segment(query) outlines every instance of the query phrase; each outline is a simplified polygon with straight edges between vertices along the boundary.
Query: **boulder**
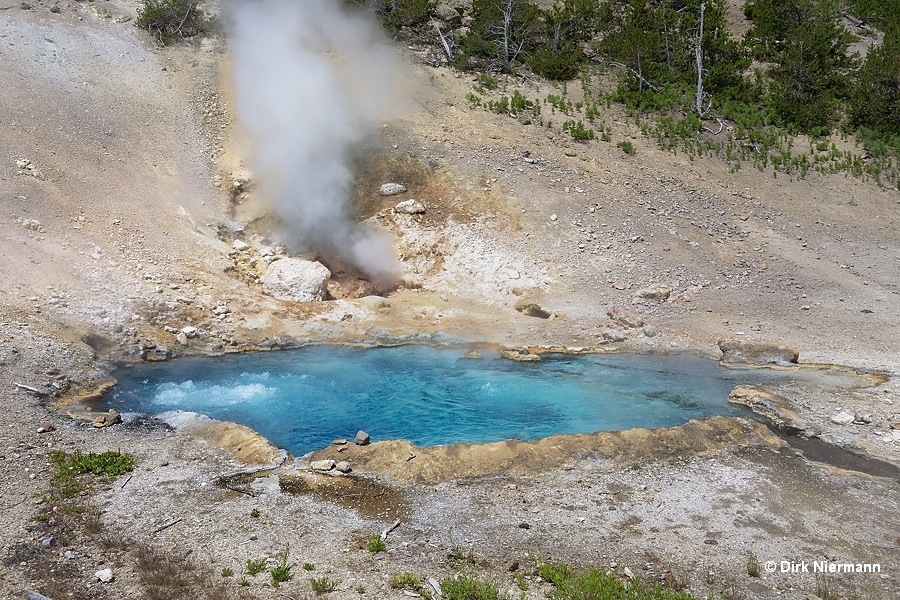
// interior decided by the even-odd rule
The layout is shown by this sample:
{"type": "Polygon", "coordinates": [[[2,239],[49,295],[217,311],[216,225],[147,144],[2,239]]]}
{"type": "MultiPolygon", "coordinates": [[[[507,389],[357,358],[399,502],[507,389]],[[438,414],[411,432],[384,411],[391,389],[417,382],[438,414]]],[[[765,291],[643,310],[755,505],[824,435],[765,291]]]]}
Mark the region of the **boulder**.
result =
{"type": "Polygon", "coordinates": [[[368,445],[370,442],[370,438],[369,434],[364,431],[360,430],[356,435],[353,442],[357,445],[362,446],[368,445]]]}
{"type": "Polygon", "coordinates": [[[100,414],[93,419],[93,428],[101,428],[110,426],[116,424],[121,423],[122,419],[120,413],[114,409],[110,409],[107,413],[100,414]]]}
{"type": "Polygon", "coordinates": [[[391,196],[399,194],[407,191],[406,186],[398,183],[386,183],[380,186],[379,193],[383,196],[391,196]]]}
{"type": "Polygon", "coordinates": [[[413,199],[410,199],[399,203],[393,209],[395,213],[404,214],[422,214],[426,212],[425,206],[420,202],[413,199]]]}
{"type": "Polygon", "coordinates": [[[501,357],[511,360],[521,362],[536,362],[541,361],[540,355],[530,353],[526,350],[521,351],[513,349],[508,349],[506,350],[501,350],[500,353],[501,357]]]}
{"type": "Polygon", "coordinates": [[[641,316],[618,307],[611,307],[607,309],[607,314],[610,319],[615,322],[626,328],[639,328],[644,325],[644,321],[641,316]]]}
{"type": "Polygon", "coordinates": [[[335,469],[342,473],[349,473],[351,470],[350,462],[346,461],[340,461],[335,464],[335,469]]]}
{"type": "Polygon", "coordinates": [[[434,10],[434,14],[437,19],[445,23],[456,26],[462,23],[462,14],[458,8],[454,6],[450,6],[448,2],[440,2],[434,10]]]}
{"type": "Polygon", "coordinates": [[[667,286],[661,284],[641,289],[635,292],[634,297],[636,301],[648,300],[658,302],[664,302],[669,299],[672,290],[667,286]]]}
{"type": "Polygon", "coordinates": [[[799,352],[795,349],[780,344],[760,343],[742,340],[719,340],[718,345],[723,354],[722,363],[742,363],[760,365],[774,364],[781,365],[790,365],[798,363],[799,352]]]}
{"type": "Polygon", "coordinates": [[[855,419],[854,415],[844,411],[843,411],[836,414],[831,417],[831,421],[836,424],[843,425],[849,425],[853,423],[855,419]]]}
{"type": "Polygon", "coordinates": [[[237,239],[238,240],[234,240],[233,245],[234,250],[239,251],[244,251],[248,250],[250,246],[245,242],[241,240],[237,239]]]}
{"type": "Polygon", "coordinates": [[[610,342],[622,342],[626,340],[626,336],[623,331],[617,329],[609,328],[610,329],[605,329],[601,332],[601,336],[603,340],[610,342]]]}
{"type": "Polygon", "coordinates": [[[527,316],[544,319],[548,319],[552,314],[545,310],[539,305],[535,303],[526,301],[520,301],[515,304],[515,310],[522,313],[527,316]]]}
{"type": "Polygon", "coordinates": [[[309,466],[311,470],[318,471],[330,471],[335,465],[335,461],[331,459],[321,460],[311,461],[309,466]]]}
{"type": "Polygon", "coordinates": [[[327,294],[327,282],[332,274],[322,263],[293,258],[289,258],[273,262],[268,268],[262,279],[263,291],[279,299],[298,302],[313,302],[325,300],[327,294]]]}

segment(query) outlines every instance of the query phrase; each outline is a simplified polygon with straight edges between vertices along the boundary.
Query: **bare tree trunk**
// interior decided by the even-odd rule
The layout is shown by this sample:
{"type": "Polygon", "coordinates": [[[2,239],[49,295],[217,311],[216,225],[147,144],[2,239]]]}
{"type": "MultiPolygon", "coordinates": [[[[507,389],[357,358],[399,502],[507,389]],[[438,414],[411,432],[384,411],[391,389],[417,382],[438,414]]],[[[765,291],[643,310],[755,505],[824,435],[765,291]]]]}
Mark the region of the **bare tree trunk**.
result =
{"type": "Polygon", "coordinates": [[[705,2],[701,2],[700,7],[700,13],[699,32],[695,49],[695,53],[697,74],[696,109],[698,114],[702,116],[705,112],[703,106],[703,63],[702,46],[704,23],[705,2]]]}

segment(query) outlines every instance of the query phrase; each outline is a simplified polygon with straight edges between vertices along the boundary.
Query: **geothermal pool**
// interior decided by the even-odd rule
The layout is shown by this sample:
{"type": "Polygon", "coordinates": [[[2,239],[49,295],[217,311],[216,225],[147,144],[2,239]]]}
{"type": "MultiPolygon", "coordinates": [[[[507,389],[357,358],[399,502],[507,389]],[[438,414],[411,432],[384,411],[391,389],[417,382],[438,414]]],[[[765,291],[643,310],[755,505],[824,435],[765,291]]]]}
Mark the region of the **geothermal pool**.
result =
{"type": "Polygon", "coordinates": [[[716,415],[750,415],[746,408],[726,402],[733,386],[826,377],[822,372],[782,372],[766,369],[727,369],[713,361],[691,356],[615,354],[545,355],[540,362],[515,362],[487,352],[481,359],[464,358],[465,350],[409,345],[360,349],[336,346],[317,346],[282,352],[186,358],[119,369],[114,374],[119,383],[103,403],[122,412],[158,413],[180,409],[246,425],[298,456],[324,447],[337,438],[352,438],[360,428],[368,432],[374,441],[404,437],[421,446],[514,439],[531,440],[556,434],[676,426],[695,418],[716,415]]]}

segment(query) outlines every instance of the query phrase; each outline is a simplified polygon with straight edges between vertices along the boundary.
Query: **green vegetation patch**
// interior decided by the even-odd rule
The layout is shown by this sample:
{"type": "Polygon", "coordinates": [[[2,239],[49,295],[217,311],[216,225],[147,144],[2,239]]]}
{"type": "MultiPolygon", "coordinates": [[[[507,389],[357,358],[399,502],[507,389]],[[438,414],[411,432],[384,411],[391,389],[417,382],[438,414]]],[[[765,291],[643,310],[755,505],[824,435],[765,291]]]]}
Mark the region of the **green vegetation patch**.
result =
{"type": "Polygon", "coordinates": [[[694,596],[684,592],[674,590],[660,583],[650,586],[642,583],[636,579],[622,581],[615,571],[604,572],[591,568],[587,572],[578,574],[564,564],[556,565],[543,563],[538,566],[538,572],[541,577],[554,585],[554,589],[547,593],[548,599],[557,600],[695,600],[694,596]]]}

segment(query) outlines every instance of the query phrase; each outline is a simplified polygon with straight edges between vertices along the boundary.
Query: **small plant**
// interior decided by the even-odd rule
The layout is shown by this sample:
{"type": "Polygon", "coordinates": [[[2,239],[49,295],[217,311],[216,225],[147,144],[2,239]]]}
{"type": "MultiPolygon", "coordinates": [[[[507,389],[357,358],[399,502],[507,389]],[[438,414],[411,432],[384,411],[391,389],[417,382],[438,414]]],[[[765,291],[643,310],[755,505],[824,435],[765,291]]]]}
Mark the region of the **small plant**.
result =
{"type": "Polygon", "coordinates": [[[368,538],[367,547],[370,552],[375,553],[383,552],[387,550],[386,544],[379,533],[374,535],[368,538]]]}
{"type": "Polygon", "coordinates": [[[246,577],[242,577],[238,582],[238,585],[245,587],[249,587],[250,586],[250,582],[246,577]]]}
{"type": "Polygon", "coordinates": [[[426,585],[423,577],[411,572],[403,572],[405,573],[393,574],[391,581],[391,587],[400,590],[408,590],[414,592],[420,596],[426,598],[431,598],[431,593],[426,585]]]}
{"type": "Polygon", "coordinates": [[[760,576],[760,566],[757,557],[752,552],[748,554],[747,567],[747,572],[749,576],[755,578],[760,576]]]}
{"type": "Polygon", "coordinates": [[[571,577],[571,573],[568,567],[565,563],[558,565],[554,565],[550,563],[542,563],[538,565],[537,574],[543,579],[559,587],[564,582],[571,577]]]}
{"type": "Polygon", "coordinates": [[[565,122],[563,125],[563,129],[569,132],[573,140],[578,141],[586,141],[595,139],[595,133],[593,129],[585,128],[583,121],[570,121],[565,122]]]}
{"type": "Polygon", "coordinates": [[[815,595],[822,600],[837,600],[838,596],[831,591],[829,579],[824,574],[820,577],[817,573],[815,578],[816,586],[815,595]]]}
{"type": "Polygon", "coordinates": [[[161,44],[168,45],[172,43],[179,37],[190,37],[200,32],[200,25],[201,13],[194,0],[143,0],[143,6],[138,12],[136,25],[145,28],[156,36],[161,44]]]}
{"type": "Polygon", "coordinates": [[[617,147],[621,148],[626,154],[633,155],[637,152],[633,144],[629,140],[625,140],[618,143],[617,147]]]}
{"type": "Polygon", "coordinates": [[[355,589],[357,593],[361,595],[365,594],[366,590],[366,589],[364,586],[360,585],[358,585],[355,589]]]}
{"type": "Polygon", "coordinates": [[[259,560],[248,559],[246,565],[246,571],[249,576],[254,576],[266,570],[266,559],[257,559],[259,560]]]}
{"type": "Polygon", "coordinates": [[[339,583],[337,580],[332,580],[326,576],[315,578],[310,580],[312,588],[316,593],[328,593],[334,591],[339,583]]]}
{"type": "Polygon", "coordinates": [[[497,79],[487,74],[479,74],[476,79],[478,84],[489,90],[493,90],[498,87],[498,83],[497,79]]]}
{"type": "Polygon", "coordinates": [[[222,569],[221,574],[222,577],[233,577],[234,575],[234,570],[231,568],[226,567],[222,569]]]}
{"type": "Polygon", "coordinates": [[[261,512],[258,508],[254,508],[249,513],[251,518],[258,518],[261,516],[261,512]]]}
{"type": "Polygon", "coordinates": [[[516,583],[520,590],[524,592],[528,590],[529,586],[528,582],[527,582],[522,574],[517,572],[515,576],[516,583]]]}
{"type": "Polygon", "coordinates": [[[501,600],[507,598],[505,595],[501,596],[498,587],[494,582],[487,580],[479,580],[466,574],[461,574],[456,577],[448,577],[441,580],[440,585],[442,596],[445,600],[501,600]]]}
{"type": "Polygon", "coordinates": [[[291,565],[288,564],[289,550],[289,544],[281,556],[281,560],[276,566],[269,569],[273,582],[276,587],[281,583],[291,580],[294,576],[291,572],[291,565]]]}
{"type": "Polygon", "coordinates": [[[315,568],[314,564],[307,562],[302,564],[302,568],[307,571],[311,571],[315,569],[315,568]]]}

